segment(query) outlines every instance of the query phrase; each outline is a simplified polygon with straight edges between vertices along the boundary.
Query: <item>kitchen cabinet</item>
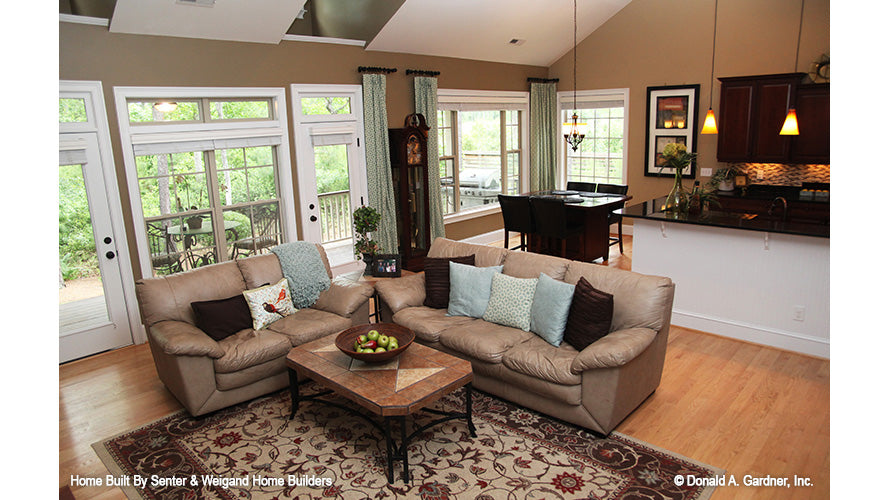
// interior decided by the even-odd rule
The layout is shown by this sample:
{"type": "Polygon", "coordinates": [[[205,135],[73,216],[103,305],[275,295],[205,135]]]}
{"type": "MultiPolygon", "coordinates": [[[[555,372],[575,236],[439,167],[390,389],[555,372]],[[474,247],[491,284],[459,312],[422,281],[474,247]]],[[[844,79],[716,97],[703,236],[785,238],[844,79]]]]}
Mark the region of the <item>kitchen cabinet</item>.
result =
{"type": "Polygon", "coordinates": [[[723,162],[790,163],[829,163],[829,85],[802,85],[803,72],[773,75],[721,78],[719,129],[717,160],[723,162]],[[800,136],[780,136],[779,132],[790,107],[796,107],[800,130],[800,136]]]}

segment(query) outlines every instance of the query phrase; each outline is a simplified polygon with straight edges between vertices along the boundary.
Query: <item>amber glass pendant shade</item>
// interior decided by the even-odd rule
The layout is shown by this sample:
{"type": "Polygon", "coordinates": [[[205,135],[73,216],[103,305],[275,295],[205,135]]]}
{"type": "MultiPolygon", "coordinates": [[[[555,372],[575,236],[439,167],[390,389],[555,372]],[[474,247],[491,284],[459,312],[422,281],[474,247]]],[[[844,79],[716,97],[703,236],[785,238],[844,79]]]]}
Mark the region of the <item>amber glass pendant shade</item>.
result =
{"type": "Polygon", "coordinates": [[[711,107],[708,111],[705,117],[704,124],[700,134],[718,134],[717,126],[714,112],[711,107]]]}
{"type": "Polygon", "coordinates": [[[778,135],[799,135],[799,131],[797,118],[795,109],[791,108],[788,113],[782,128],[778,135]]]}

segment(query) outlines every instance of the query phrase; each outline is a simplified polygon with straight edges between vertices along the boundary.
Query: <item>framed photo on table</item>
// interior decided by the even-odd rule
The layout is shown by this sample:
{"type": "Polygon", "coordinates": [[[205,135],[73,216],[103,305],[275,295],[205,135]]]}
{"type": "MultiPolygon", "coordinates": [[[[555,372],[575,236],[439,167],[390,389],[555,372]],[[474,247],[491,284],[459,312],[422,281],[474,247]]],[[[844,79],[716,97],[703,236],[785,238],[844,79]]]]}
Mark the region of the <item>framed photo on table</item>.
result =
{"type": "MultiPolygon", "coordinates": [[[[645,176],[660,177],[671,177],[675,175],[672,168],[666,166],[662,155],[665,145],[672,143],[684,144],[690,153],[696,152],[697,122],[697,111],[699,107],[700,84],[695,85],[648,87],[647,94],[645,176]]],[[[693,160],[682,174],[682,178],[694,178],[696,165],[693,160]]]]}
{"type": "Polygon", "coordinates": [[[372,263],[372,275],[375,277],[400,277],[402,271],[401,254],[375,254],[372,263]]]}

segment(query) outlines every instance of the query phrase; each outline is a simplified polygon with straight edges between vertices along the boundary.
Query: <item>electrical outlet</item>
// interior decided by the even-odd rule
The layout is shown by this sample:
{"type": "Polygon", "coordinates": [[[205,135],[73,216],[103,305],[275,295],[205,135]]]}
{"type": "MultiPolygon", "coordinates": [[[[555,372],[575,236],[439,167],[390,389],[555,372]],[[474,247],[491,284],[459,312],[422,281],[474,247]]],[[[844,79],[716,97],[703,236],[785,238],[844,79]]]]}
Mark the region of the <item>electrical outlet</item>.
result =
{"type": "Polygon", "coordinates": [[[754,176],[755,180],[761,180],[763,179],[763,175],[762,170],[758,169],[755,169],[754,172],[754,176]]]}
{"type": "Polygon", "coordinates": [[[701,168],[701,175],[704,177],[712,177],[712,168],[701,168]]]}
{"type": "Polygon", "coordinates": [[[793,318],[795,321],[799,321],[801,322],[805,320],[805,307],[803,306],[795,306],[794,309],[794,313],[793,318]]]}

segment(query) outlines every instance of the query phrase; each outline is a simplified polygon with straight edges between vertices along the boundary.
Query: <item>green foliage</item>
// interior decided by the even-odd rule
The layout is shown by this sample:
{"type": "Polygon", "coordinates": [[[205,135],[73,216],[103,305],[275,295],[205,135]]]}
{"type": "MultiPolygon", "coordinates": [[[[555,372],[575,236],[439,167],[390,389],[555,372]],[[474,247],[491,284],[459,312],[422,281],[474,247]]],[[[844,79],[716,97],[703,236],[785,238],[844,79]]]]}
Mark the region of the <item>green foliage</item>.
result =
{"type": "Polygon", "coordinates": [[[78,123],[87,121],[85,103],[84,99],[66,98],[59,98],[59,123],[78,123]]]}
{"type": "Polygon", "coordinates": [[[70,279],[98,275],[98,269],[95,253],[95,244],[81,166],[77,165],[68,165],[59,167],[59,253],[63,258],[61,264],[64,279],[70,279]]]}
{"type": "Polygon", "coordinates": [[[377,242],[370,238],[370,233],[377,231],[381,220],[381,215],[377,210],[372,207],[366,206],[361,206],[353,212],[353,223],[357,241],[355,245],[355,255],[359,257],[363,254],[368,254],[373,255],[379,250],[379,246],[377,242]]]}
{"type": "Polygon", "coordinates": [[[315,157],[316,183],[318,194],[349,190],[350,189],[348,168],[347,149],[345,145],[329,145],[314,147],[315,157]]]}

